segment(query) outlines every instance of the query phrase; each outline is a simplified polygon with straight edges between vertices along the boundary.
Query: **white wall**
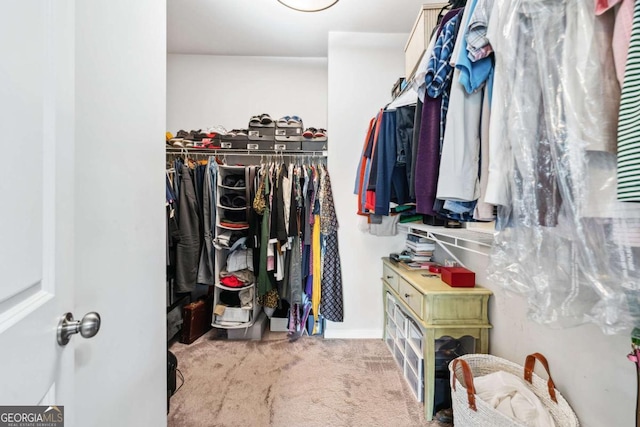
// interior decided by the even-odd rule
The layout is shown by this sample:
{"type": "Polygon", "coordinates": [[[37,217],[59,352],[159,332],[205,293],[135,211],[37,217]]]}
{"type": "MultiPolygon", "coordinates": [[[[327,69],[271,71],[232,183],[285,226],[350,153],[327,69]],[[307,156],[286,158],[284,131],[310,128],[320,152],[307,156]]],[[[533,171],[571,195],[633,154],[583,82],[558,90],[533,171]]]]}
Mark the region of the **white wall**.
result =
{"type": "MultiPolygon", "coordinates": [[[[508,294],[501,288],[488,281],[486,275],[488,257],[461,251],[454,252],[465,265],[476,273],[477,282],[493,291],[494,295],[490,298],[489,315],[493,328],[490,333],[490,353],[523,364],[526,355],[538,351],[547,357],[555,384],[577,413],[582,425],[586,427],[621,426],[635,426],[635,408],[636,378],[634,365],[626,359],[626,355],[630,350],[630,338],[626,336],[606,336],[594,324],[567,329],[552,329],[527,320],[527,304],[525,298],[508,294]]],[[[538,372],[544,378],[544,370],[538,372]]]]}
{"type": "Polygon", "coordinates": [[[74,337],[76,368],[76,426],[166,426],[166,358],[164,172],[165,155],[162,140],[165,133],[166,0],[97,0],[88,2],[76,1],[76,143],[75,270],[76,294],[75,317],[79,319],[88,311],[98,311],[102,317],[102,326],[98,335],[90,340],[74,337]]]}
{"type": "Polygon", "coordinates": [[[389,237],[376,237],[359,231],[360,218],[356,215],[357,199],[353,192],[356,173],[370,119],[391,100],[391,87],[398,78],[404,75],[404,59],[403,48],[409,35],[402,34],[345,33],[332,32],[329,36],[328,58],[329,68],[328,104],[330,133],[328,160],[337,215],[339,222],[339,240],[344,294],[345,312],[344,322],[327,324],[325,336],[329,338],[381,338],[383,329],[381,281],[382,265],[380,258],[403,247],[403,238],[399,236],[389,237]]]}
{"type": "Polygon", "coordinates": [[[267,113],[275,119],[287,115],[297,115],[303,119],[305,127],[327,128],[327,58],[294,58],[194,55],[169,54],[167,58],[167,129],[175,134],[180,129],[189,130],[221,125],[229,130],[233,128],[246,128],[251,116],[267,113]]]}

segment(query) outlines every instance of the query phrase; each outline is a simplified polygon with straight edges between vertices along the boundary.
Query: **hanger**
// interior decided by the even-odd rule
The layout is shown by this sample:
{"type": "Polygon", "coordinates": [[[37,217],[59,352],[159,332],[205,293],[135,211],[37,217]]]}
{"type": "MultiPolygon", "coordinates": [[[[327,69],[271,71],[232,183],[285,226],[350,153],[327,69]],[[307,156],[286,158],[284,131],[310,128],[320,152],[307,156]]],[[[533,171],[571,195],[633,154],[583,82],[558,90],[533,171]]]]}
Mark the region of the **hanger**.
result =
{"type": "Polygon", "coordinates": [[[448,4],[443,7],[438,14],[437,23],[432,32],[431,37],[436,32],[439,25],[441,21],[444,16],[443,12],[446,10],[446,11],[460,8],[464,8],[466,5],[466,0],[449,0],[448,4]]]}

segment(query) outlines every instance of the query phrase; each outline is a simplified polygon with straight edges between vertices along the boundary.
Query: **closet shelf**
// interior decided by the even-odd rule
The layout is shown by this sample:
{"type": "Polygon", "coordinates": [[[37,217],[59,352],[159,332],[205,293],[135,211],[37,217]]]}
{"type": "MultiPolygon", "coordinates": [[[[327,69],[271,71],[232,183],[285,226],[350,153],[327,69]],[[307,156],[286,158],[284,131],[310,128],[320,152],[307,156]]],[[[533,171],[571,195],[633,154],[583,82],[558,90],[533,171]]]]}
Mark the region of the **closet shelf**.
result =
{"type": "Polygon", "coordinates": [[[417,223],[398,224],[398,230],[406,234],[415,234],[421,236],[425,236],[435,241],[441,247],[461,265],[463,265],[455,255],[450,252],[449,248],[455,248],[485,256],[489,255],[493,241],[494,232],[484,232],[465,229],[453,229],[428,225],[417,223]]]}
{"type": "Polygon", "coordinates": [[[221,204],[217,204],[217,207],[226,210],[230,210],[237,211],[246,210],[247,208],[246,206],[242,207],[231,207],[225,206],[221,204]]]}
{"type": "Polygon", "coordinates": [[[249,225],[244,226],[240,227],[231,227],[219,224],[217,224],[217,227],[222,228],[228,230],[236,230],[240,231],[241,230],[245,230],[249,229],[249,225]]]}
{"type": "Polygon", "coordinates": [[[253,325],[254,321],[250,321],[250,322],[239,323],[235,322],[213,322],[211,326],[226,329],[242,329],[251,327],[253,325]]]}
{"type": "Polygon", "coordinates": [[[246,190],[246,187],[244,186],[240,187],[236,187],[221,185],[218,186],[221,188],[233,190],[244,191],[246,190]]]}
{"type": "MultiPolygon", "coordinates": [[[[240,287],[232,287],[226,286],[220,283],[216,283],[215,285],[216,287],[224,290],[233,291],[241,291],[241,290],[253,288],[255,285],[255,283],[250,284],[246,286],[240,287]]],[[[253,308],[247,308],[247,310],[251,310],[253,308]]]]}
{"type": "Polygon", "coordinates": [[[167,147],[166,150],[167,155],[177,155],[186,154],[214,156],[224,155],[237,156],[265,156],[274,155],[316,157],[327,157],[327,151],[315,151],[293,150],[260,150],[238,149],[206,149],[184,148],[177,148],[167,147]]]}

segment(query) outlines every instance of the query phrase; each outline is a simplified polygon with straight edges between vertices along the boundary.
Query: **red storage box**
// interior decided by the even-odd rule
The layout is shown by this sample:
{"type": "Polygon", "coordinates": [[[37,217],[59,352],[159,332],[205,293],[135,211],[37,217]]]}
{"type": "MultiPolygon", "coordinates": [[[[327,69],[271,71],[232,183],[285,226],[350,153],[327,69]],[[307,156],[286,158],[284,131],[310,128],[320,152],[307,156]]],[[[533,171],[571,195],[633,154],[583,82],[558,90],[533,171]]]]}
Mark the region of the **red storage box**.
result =
{"type": "Polygon", "coordinates": [[[441,279],[451,287],[475,287],[475,273],[465,268],[461,267],[441,267],[441,279]]]}

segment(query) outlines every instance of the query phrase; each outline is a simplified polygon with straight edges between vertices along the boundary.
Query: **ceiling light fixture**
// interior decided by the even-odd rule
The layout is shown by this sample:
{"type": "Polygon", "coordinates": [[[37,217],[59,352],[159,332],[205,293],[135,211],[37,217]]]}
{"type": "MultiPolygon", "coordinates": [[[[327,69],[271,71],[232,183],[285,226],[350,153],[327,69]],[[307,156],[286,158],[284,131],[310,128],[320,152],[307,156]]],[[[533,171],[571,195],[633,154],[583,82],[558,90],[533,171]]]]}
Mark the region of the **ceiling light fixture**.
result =
{"type": "Polygon", "coordinates": [[[281,4],[291,9],[302,12],[318,12],[329,8],[336,4],[340,0],[276,0],[281,4]]]}

